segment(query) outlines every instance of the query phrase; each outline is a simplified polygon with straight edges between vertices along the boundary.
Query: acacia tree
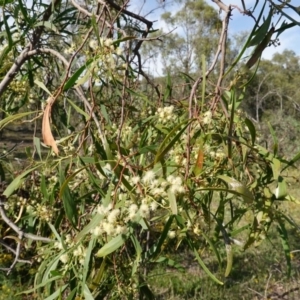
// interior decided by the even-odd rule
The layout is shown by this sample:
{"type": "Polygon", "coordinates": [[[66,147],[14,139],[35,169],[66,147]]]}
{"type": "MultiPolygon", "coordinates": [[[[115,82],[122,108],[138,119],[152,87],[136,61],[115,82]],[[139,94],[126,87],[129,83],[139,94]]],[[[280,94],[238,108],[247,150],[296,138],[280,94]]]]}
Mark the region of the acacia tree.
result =
{"type": "Polygon", "coordinates": [[[258,62],[262,52],[272,40],[272,35],[296,25],[295,20],[276,29],[270,24],[275,13],[285,13],[282,8],[266,0],[273,7],[264,21],[261,13],[255,21],[254,28],[238,58],[225,70],[227,31],[232,8],[219,1],[214,1],[223,12],[222,24],[216,49],[204,75],[201,71],[194,80],[190,75],[190,90],[188,101],[182,106],[165,105],[173,89],[169,75],[165,90],[161,91],[143,70],[143,57],[139,51],[153,28],[153,22],[130,10],[128,1],[64,2],[59,0],[46,4],[42,1],[33,1],[29,8],[21,1],[15,2],[1,1],[3,14],[2,35],[0,98],[4,118],[0,122],[0,129],[12,123],[35,123],[32,146],[26,149],[27,161],[22,170],[16,165],[6,163],[14,157],[14,147],[0,157],[2,182],[0,213],[4,225],[1,229],[1,246],[14,257],[2,270],[9,274],[20,264],[31,264],[34,282],[25,293],[40,299],[81,299],[118,299],[155,298],[148,284],[147,271],[156,264],[175,264],[166,254],[189,248],[206,273],[218,284],[231,273],[234,242],[245,249],[264,240],[271,225],[275,224],[282,238],[289,270],[291,264],[284,220],[292,221],[275,205],[279,201],[292,201],[282,172],[298,160],[299,154],[289,162],[278,157],[276,137],[273,152],[256,144],[256,132],[253,123],[237,110],[251,79],[250,70],[258,62]],[[224,275],[214,274],[207,267],[199,249],[213,250],[224,275]],[[232,72],[248,46],[256,46],[253,54],[237,73],[232,72]],[[149,98],[140,88],[143,82],[142,77],[153,87],[153,93],[149,98]],[[214,94],[205,93],[209,80],[213,80],[214,94]],[[221,254],[223,248],[226,254],[226,269],[222,269],[221,254]],[[231,76],[231,83],[227,86],[222,82],[225,76],[231,76]],[[212,77],[219,62],[216,80],[212,77]],[[248,223],[239,229],[239,221],[248,223]],[[233,240],[229,233],[237,234],[233,240]]]}

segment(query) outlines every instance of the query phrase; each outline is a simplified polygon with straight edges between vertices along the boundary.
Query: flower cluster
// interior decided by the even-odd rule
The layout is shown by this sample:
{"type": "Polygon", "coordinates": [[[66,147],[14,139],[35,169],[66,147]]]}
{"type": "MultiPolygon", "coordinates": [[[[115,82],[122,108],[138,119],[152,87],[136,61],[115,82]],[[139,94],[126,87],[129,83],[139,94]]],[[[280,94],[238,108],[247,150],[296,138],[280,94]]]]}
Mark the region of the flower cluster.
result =
{"type": "Polygon", "coordinates": [[[96,236],[102,236],[104,233],[108,236],[115,236],[121,234],[125,234],[127,230],[127,228],[121,218],[121,210],[117,208],[113,208],[113,206],[111,203],[106,207],[100,204],[97,208],[97,213],[104,217],[103,218],[98,226],[91,230],[91,234],[95,235],[96,236]]]}
{"type": "Polygon", "coordinates": [[[170,187],[169,188],[172,193],[177,194],[184,193],[185,190],[182,184],[182,180],[179,176],[175,177],[173,175],[169,175],[167,178],[168,183],[170,183],[170,187]]]}
{"type": "Polygon", "coordinates": [[[203,116],[202,122],[204,123],[202,124],[209,125],[212,121],[212,113],[209,109],[209,111],[205,112],[203,116]]]}
{"type": "Polygon", "coordinates": [[[105,237],[114,237],[121,234],[126,234],[128,230],[128,224],[135,223],[139,223],[141,219],[151,220],[151,212],[155,212],[158,207],[169,209],[170,205],[168,198],[168,190],[175,195],[183,194],[185,191],[181,177],[172,175],[170,175],[165,179],[157,175],[154,170],[149,170],[142,175],[142,177],[136,176],[127,178],[128,182],[132,185],[137,192],[137,196],[135,199],[131,199],[127,193],[123,193],[120,189],[113,190],[111,193],[111,198],[116,200],[106,204],[99,204],[96,208],[95,213],[101,216],[101,221],[94,227],[90,231],[91,234],[100,238],[105,237]]]}
{"type": "MultiPolygon", "coordinates": [[[[131,136],[132,138],[133,132],[133,128],[129,125],[125,125],[122,127],[121,134],[122,141],[126,141],[130,140],[131,136]]],[[[119,130],[118,128],[118,134],[119,132],[120,128],[119,130]]]]}
{"type": "Polygon", "coordinates": [[[174,113],[174,107],[172,104],[171,106],[167,106],[162,108],[158,108],[156,114],[158,117],[158,122],[162,124],[166,124],[171,122],[175,120],[176,119],[176,115],[174,113]]]}
{"type": "Polygon", "coordinates": [[[186,158],[184,156],[184,149],[179,147],[175,147],[177,148],[173,149],[169,152],[169,156],[171,160],[175,162],[176,165],[183,166],[186,164],[186,158]]]}
{"type": "MultiPolygon", "coordinates": [[[[127,68],[127,64],[124,64],[123,60],[118,58],[122,55],[123,49],[115,45],[113,39],[105,39],[101,38],[98,40],[91,40],[89,43],[89,47],[92,51],[92,55],[94,62],[90,66],[88,72],[91,75],[95,78],[95,83],[99,86],[104,79],[111,80],[114,78],[121,78],[127,68]]],[[[89,57],[91,56],[90,51],[86,51],[86,56],[89,57]]]]}
{"type": "Polygon", "coordinates": [[[113,40],[109,38],[107,39],[100,38],[99,41],[99,42],[96,40],[92,40],[89,42],[89,46],[93,51],[97,52],[101,51],[101,49],[109,50],[112,52],[113,52],[118,55],[121,55],[123,51],[122,50],[120,47],[115,47],[113,43],[113,40]]]}
{"type": "MultiPolygon", "coordinates": [[[[87,250],[86,249],[83,245],[79,245],[73,252],[73,256],[78,258],[80,264],[83,265],[84,263],[84,262],[86,255],[87,250]]],[[[64,261],[69,261],[65,258],[67,257],[61,256],[60,259],[64,261]]]]}
{"type": "MultiPolygon", "coordinates": [[[[64,241],[65,249],[63,246],[62,242],[55,241],[57,242],[54,243],[54,248],[57,250],[61,252],[59,259],[65,265],[63,269],[67,269],[68,267],[67,263],[70,261],[70,257],[72,256],[77,258],[80,264],[83,265],[84,263],[85,258],[86,254],[86,248],[81,244],[80,244],[76,246],[75,243],[70,234],[67,234],[65,237],[63,243],[64,241]]],[[[42,255],[43,257],[43,252],[42,255]]]]}
{"type": "Polygon", "coordinates": [[[74,190],[79,186],[83,184],[85,185],[86,189],[92,189],[92,186],[89,180],[89,177],[87,172],[85,169],[81,170],[77,169],[73,172],[76,173],[76,174],[73,179],[71,185],[70,183],[70,187],[73,191],[74,190]]]}
{"type": "Polygon", "coordinates": [[[75,43],[71,43],[71,46],[63,51],[65,52],[63,53],[68,54],[73,54],[75,52],[76,48],[76,44],[75,43]]]}
{"type": "Polygon", "coordinates": [[[34,215],[36,216],[40,219],[47,222],[51,222],[54,215],[54,211],[53,207],[39,204],[38,202],[36,206],[37,207],[29,206],[28,207],[29,211],[31,211],[32,215],[34,215]]]}

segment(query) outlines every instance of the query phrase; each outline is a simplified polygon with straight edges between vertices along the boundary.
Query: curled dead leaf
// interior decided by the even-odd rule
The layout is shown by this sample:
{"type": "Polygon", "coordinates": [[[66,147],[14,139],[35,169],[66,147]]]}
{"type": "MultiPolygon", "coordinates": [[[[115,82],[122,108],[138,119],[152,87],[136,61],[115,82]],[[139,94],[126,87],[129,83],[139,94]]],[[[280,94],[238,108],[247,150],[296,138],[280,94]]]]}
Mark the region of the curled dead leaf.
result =
{"type": "Polygon", "coordinates": [[[47,105],[44,111],[44,113],[42,123],[42,134],[45,145],[51,146],[54,152],[58,155],[59,151],[53,136],[51,130],[50,123],[51,111],[51,107],[53,103],[54,100],[51,96],[47,101],[47,105]]]}

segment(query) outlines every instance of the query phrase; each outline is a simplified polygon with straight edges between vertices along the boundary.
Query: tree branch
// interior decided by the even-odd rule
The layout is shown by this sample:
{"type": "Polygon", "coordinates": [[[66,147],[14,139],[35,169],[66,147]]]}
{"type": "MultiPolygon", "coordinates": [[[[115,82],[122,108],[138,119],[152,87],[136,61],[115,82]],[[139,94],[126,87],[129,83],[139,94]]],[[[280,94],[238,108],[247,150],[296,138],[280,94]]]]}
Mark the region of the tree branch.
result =
{"type": "Polygon", "coordinates": [[[36,241],[39,241],[47,243],[52,242],[53,240],[48,238],[42,237],[32,234],[23,232],[17,225],[8,218],[2,206],[0,204],[0,214],[4,222],[20,236],[23,237],[36,241]]]}
{"type": "Polygon", "coordinates": [[[28,263],[31,264],[31,262],[27,260],[23,260],[19,258],[20,256],[22,240],[24,238],[30,239],[35,241],[39,241],[47,243],[52,242],[53,240],[43,237],[28,233],[26,233],[22,230],[13,222],[8,218],[3,207],[3,203],[1,203],[0,206],[0,214],[3,221],[12,229],[18,234],[18,237],[13,239],[15,240],[17,244],[16,246],[16,250],[15,250],[6,244],[3,240],[4,239],[0,239],[0,244],[15,255],[15,258],[13,262],[9,268],[0,268],[0,270],[5,271],[7,271],[7,275],[9,275],[12,271],[15,266],[18,262],[28,263]]]}
{"type": "MultiPolygon", "coordinates": [[[[16,60],[12,66],[3,79],[0,84],[0,97],[2,96],[7,87],[15,77],[20,70],[22,66],[29,57],[35,54],[36,53],[32,53],[38,45],[40,37],[44,29],[44,26],[40,26],[35,29],[35,30],[32,37],[32,42],[26,45],[24,49],[17,58],[16,60]]],[[[44,13],[42,21],[45,22],[45,21],[49,20],[50,17],[53,11],[52,9],[62,0],[55,0],[54,3],[50,3],[44,13]]]]}
{"type": "MultiPolygon", "coordinates": [[[[214,69],[216,65],[220,55],[222,52],[220,71],[218,81],[216,87],[216,95],[213,101],[211,108],[213,108],[220,99],[223,110],[227,118],[229,116],[227,110],[223,101],[220,96],[221,88],[224,72],[225,65],[226,45],[227,36],[230,14],[231,16],[231,7],[224,5],[221,1],[215,0],[211,0],[214,2],[222,9],[224,10],[226,14],[222,23],[222,31],[220,36],[217,50],[212,63],[209,68],[205,74],[206,79],[214,69]]],[[[193,119],[193,108],[192,110],[193,99],[195,96],[198,85],[203,81],[203,76],[202,74],[195,82],[192,87],[189,98],[189,119],[193,119]]],[[[189,174],[190,162],[190,137],[191,125],[189,125],[187,131],[187,144],[186,148],[187,160],[185,168],[185,179],[187,179],[189,174]]]]}

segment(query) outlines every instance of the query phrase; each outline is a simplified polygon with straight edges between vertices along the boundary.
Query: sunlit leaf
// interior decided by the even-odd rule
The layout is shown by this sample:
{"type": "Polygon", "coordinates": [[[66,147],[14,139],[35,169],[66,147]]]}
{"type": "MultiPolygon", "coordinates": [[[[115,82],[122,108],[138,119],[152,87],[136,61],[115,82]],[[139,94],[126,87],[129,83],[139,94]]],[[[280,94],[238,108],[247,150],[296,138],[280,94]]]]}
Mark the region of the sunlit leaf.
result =
{"type": "Polygon", "coordinates": [[[242,196],[244,201],[247,203],[254,201],[254,199],[252,194],[246,186],[235,179],[225,175],[219,175],[218,178],[219,178],[226,182],[233,190],[238,192],[242,196]]]}
{"type": "Polygon", "coordinates": [[[91,117],[78,106],[72,101],[69,99],[67,99],[67,100],[74,109],[80,114],[84,116],[86,121],[88,121],[90,118],[91,117]]]}
{"type": "Polygon", "coordinates": [[[92,279],[92,281],[90,287],[92,289],[97,289],[102,280],[105,273],[106,266],[106,262],[104,257],[103,259],[100,268],[96,270],[96,274],[92,279]]]}
{"type": "Polygon", "coordinates": [[[255,46],[262,42],[269,29],[271,23],[273,12],[273,11],[274,10],[270,9],[268,16],[265,20],[263,24],[257,29],[253,35],[253,37],[248,45],[248,47],[255,46]]]}
{"type": "Polygon", "coordinates": [[[52,94],[51,93],[44,84],[44,83],[36,79],[35,81],[34,79],[34,83],[36,84],[41,88],[51,97],[52,97],[52,94]]]}
{"type": "Polygon", "coordinates": [[[99,250],[96,255],[98,257],[104,257],[115,251],[122,246],[125,242],[125,236],[121,234],[112,239],[99,250]]]}
{"type": "Polygon", "coordinates": [[[40,159],[42,159],[41,150],[41,146],[40,139],[38,137],[34,137],[34,142],[35,148],[38,154],[40,159]]]}
{"type": "Polygon", "coordinates": [[[167,192],[171,210],[174,215],[177,215],[178,212],[177,207],[176,196],[173,191],[169,188],[167,192]]]}
{"type": "Polygon", "coordinates": [[[88,245],[84,260],[83,268],[82,273],[82,288],[85,289],[86,287],[86,283],[88,275],[90,269],[89,267],[92,256],[92,252],[94,247],[96,243],[96,238],[94,237],[89,241],[89,245],[88,245]]]}
{"type": "Polygon", "coordinates": [[[2,129],[9,124],[19,119],[23,118],[27,116],[36,113],[32,111],[29,112],[25,112],[13,115],[8,116],[2,120],[0,122],[0,130],[2,129]]]}
{"type": "Polygon", "coordinates": [[[16,191],[21,185],[25,179],[26,176],[33,171],[37,169],[41,166],[41,164],[37,164],[36,166],[32,168],[27,170],[16,177],[15,177],[13,181],[8,185],[3,193],[4,196],[8,197],[12,195],[14,191],[16,191]]]}
{"type": "Polygon", "coordinates": [[[85,300],[93,300],[95,299],[89,289],[87,285],[85,283],[83,290],[83,295],[84,293],[85,300]]]}
{"type": "Polygon", "coordinates": [[[79,232],[75,238],[75,241],[79,241],[85,236],[92,231],[95,227],[99,225],[102,220],[103,220],[104,216],[99,214],[95,214],[90,222],[79,232]]]}
{"type": "Polygon", "coordinates": [[[40,21],[42,22],[38,22],[32,27],[38,27],[42,26],[53,31],[58,34],[59,32],[59,31],[54,24],[48,21],[40,21]]]}
{"type": "Polygon", "coordinates": [[[282,176],[279,176],[277,186],[274,193],[277,200],[282,199],[286,197],[288,193],[287,190],[287,186],[286,182],[282,176]]]}
{"type": "Polygon", "coordinates": [[[252,145],[254,145],[256,140],[256,130],[254,125],[250,119],[246,118],[245,120],[245,124],[247,127],[250,133],[252,142],[252,145]]]}
{"type": "Polygon", "coordinates": [[[137,238],[134,234],[131,234],[130,237],[135,248],[136,254],[136,259],[134,261],[132,268],[131,276],[133,276],[137,271],[140,264],[142,251],[142,248],[137,238]]]}
{"type": "Polygon", "coordinates": [[[273,176],[275,180],[277,180],[280,174],[281,163],[279,159],[275,158],[273,158],[271,164],[272,169],[273,173],[273,176]]]}
{"type": "Polygon", "coordinates": [[[232,269],[233,259],[233,251],[232,246],[228,244],[228,246],[226,243],[225,247],[226,245],[227,262],[225,273],[224,277],[228,277],[232,269]]]}

